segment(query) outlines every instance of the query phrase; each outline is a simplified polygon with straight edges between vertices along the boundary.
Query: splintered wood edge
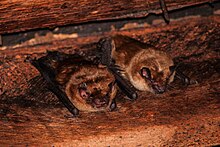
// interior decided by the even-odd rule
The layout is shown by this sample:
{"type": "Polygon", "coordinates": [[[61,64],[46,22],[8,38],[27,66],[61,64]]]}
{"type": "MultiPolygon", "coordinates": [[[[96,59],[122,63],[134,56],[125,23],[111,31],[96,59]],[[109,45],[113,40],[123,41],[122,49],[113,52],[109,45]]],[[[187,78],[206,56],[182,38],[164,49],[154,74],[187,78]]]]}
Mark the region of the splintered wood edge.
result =
{"type": "MultiPolygon", "coordinates": [[[[0,34],[12,33],[30,30],[40,28],[49,28],[53,29],[59,26],[74,24],[81,24],[86,22],[90,22],[112,20],[122,19],[129,18],[139,18],[146,17],[148,14],[153,13],[158,14],[162,13],[160,5],[159,0],[134,0],[126,3],[122,0],[117,1],[117,3],[110,1],[104,1],[106,0],[99,1],[99,5],[96,0],[89,0],[91,1],[83,0],[74,1],[70,0],[60,0],[62,1],[53,0],[46,2],[43,0],[26,1],[24,0],[16,0],[8,2],[7,0],[2,0],[4,1],[0,1],[0,34]]],[[[218,0],[193,0],[187,1],[183,0],[175,1],[170,0],[166,0],[166,4],[169,11],[179,9],[185,7],[196,5],[209,2],[214,2],[218,0]]]]}
{"type": "Polygon", "coordinates": [[[29,41],[32,42],[36,39],[36,40],[40,40],[40,38],[45,41],[44,43],[28,44],[29,40],[21,44],[16,45],[12,46],[6,46],[0,47],[0,58],[5,56],[12,57],[18,55],[25,55],[40,54],[44,53],[48,50],[54,51],[55,50],[61,50],[63,51],[68,50],[85,49],[84,46],[93,43],[98,42],[99,39],[105,36],[108,36],[117,34],[121,34],[129,36],[141,36],[150,33],[158,33],[162,31],[169,31],[176,28],[179,28],[180,24],[182,26],[187,26],[189,23],[193,25],[197,23],[204,22],[214,22],[218,24],[220,23],[220,16],[216,15],[215,16],[203,17],[188,17],[171,21],[169,25],[167,25],[164,23],[160,23],[156,25],[152,26],[147,26],[143,28],[133,29],[122,29],[118,31],[112,31],[103,33],[99,35],[92,35],[85,37],[76,37],[72,38],[60,39],[48,40],[46,35],[42,37],[33,38],[29,41]]]}

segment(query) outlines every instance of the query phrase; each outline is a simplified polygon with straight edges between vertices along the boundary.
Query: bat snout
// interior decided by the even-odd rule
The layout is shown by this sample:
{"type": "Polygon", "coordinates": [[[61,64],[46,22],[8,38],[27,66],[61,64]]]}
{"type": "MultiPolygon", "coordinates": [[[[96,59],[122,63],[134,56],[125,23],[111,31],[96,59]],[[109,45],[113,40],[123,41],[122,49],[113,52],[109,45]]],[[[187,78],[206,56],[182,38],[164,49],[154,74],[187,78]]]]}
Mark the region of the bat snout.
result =
{"type": "Polygon", "coordinates": [[[88,100],[90,104],[94,107],[98,108],[105,107],[107,106],[110,100],[110,91],[107,91],[103,90],[105,91],[101,90],[97,90],[97,89],[91,93],[88,100]]]}
{"type": "Polygon", "coordinates": [[[79,91],[80,97],[86,100],[90,97],[90,93],[87,89],[83,88],[79,88],[79,91]]]}
{"type": "Polygon", "coordinates": [[[155,93],[160,94],[164,93],[166,91],[166,87],[167,86],[163,85],[157,83],[153,83],[152,86],[153,89],[155,93]]]}
{"type": "Polygon", "coordinates": [[[92,102],[95,107],[98,108],[106,106],[108,104],[108,100],[104,98],[93,98],[92,102]]]}

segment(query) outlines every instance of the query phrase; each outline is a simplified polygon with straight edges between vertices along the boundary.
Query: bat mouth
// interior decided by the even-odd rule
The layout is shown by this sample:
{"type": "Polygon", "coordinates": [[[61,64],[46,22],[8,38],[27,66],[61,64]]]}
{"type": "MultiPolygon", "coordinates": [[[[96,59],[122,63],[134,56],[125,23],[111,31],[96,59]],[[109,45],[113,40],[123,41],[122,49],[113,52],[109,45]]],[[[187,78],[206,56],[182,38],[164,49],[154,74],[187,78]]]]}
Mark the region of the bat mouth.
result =
{"type": "Polygon", "coordinates": [[[92,93],[90,97],[88,102],[94,107],[99,108],[106,107],[108,105],[110,98],[108,93],[105,95],[100,94],[102,93],[98,93],[94,92],[96,93],[92,93]]]}
{"type": "Polygon", "coordinates": [[[157,82],[156,82],[152,79],[148,80],[150,81],[150,84],[152,88],[154,93],[159,94],[161,94],[165,92],[167,88],[167,81],[165,84],[161,84],[157,82]]]}
{"type": "Polygon", "coordinates": [[[153,79],[152,76],[150,69],[146,67],[144,67],[140,70],[140,74],[147,82],[149,87],[150,85],[153,91],[152,92],[157,94],[161,94],[165,92],[166,90],[167,80],[166,83],[163,85],[153,79]]]}
{"type": "Polygon", "coordinates": [[[160,85],[157,83],[152,83],[152,88],[156,94],[161,94],[165,92],[166,90],[166,85],[160,85]]]}
{"type": "Polygon", "coordinates": [[[86,103],[92,106],[93,107],[98,108],[107,107],[110,100],[111,90],[110,88],[110,90],[105,93],[107,94],[102,94],[101,90],[97,90],[97,89],[92,92],[91,92],[86,88],[78,88],[79,94],[82,99],[86,101],[86,103]]]}

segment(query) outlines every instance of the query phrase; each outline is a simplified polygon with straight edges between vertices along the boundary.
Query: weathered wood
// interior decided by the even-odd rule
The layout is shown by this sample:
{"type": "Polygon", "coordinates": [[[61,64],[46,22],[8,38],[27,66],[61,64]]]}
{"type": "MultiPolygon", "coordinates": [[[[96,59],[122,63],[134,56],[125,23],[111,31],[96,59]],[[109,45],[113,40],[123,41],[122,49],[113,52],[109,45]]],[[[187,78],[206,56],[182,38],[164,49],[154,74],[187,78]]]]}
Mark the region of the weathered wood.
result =
{"type": "MultiPolygon", "coordinates": [[[[157,95],[141,92],[139,94],[139,98],[135,101],[122,100],[118,99],[118,110],[113,112],[85,113],[81,112],[79,118],[67,118],[64,116],[70,114],[46,88],[38,78],[34,78],[39,74],[35,68],[23,60],[27,54],[38,57],[42,55],[46,49],[70,51],[81,46],[92,42],[96,42],[101,36],[93,36],[74,39],[66,39],[44,44],[31,46],[25,45],[18,48],[13,47],[0,51],[1,56],[0,61],[0,142],[2,146],[64,146],[158,146],[208,146],[220,144],[220,105],[219,101],[220,83],[219,78],[220,56],[219,52],[220,42],[220,16],[213,16],[211,17],[202,17],[190,18],[186,20],[173,21],[168,25],[161,24],[153,27],[140,29],[131,31],[122,31],[121,33],[151,44],[157,48],[165,51],[175,58],[179,58],[180,69],[189,76],[192,80],[196,80],[196,84],[185,87],[179,81],[175,81],[172,86],[173,88],[163,94],[157,95]]],[[[85,49],[91,49],[90,45],[82,47],[85,49]]],[[[112,35],[117,32],[111,32],[112,35]]]]}
{"type": "MultiPolygon", "coordinates": [[[[44,53],[48,50],[63,50],[63,51],[67,50],[84,49],[89,49],[82,46],[87,44],[97,42],[102,37],[109,35],[113,35],[118,33],[126,35],[136,37],[138,40],[137,36],[144,36],[145,40],[142,41],[150,43],[155,46],[164,50],[167,50],[172,56],[176,57],[181,50],[183,57],[187,56],[193,52],[196,54],[200,54],[202,49],[206,50],[208,46],[212,45],[213,46],[218,46],[219,41],[215,41],[214,44],[208,43],[213,41],[211,39],[219,40],[220,31],[219,31],[218,27],[220,27],[220,18],[217,14],[216,16],[204,17],[198,17],[187,19],[180,19],[177,21],[172,21],[169,25],[165,25],[165,27],[163,23],[156,27],[153,27],[149,25],[146,27],[133,30],[127,30],[122,28],[121,30],[108,32],[108,33],[93,36],[72,38],[67,37],[66,39],[60,39],[62,40],[57,39],[51,40],[51,37],[48,37],[48,35],[42,36],[35,36],[35,38],[32,38],[21,44],[17,44],[13,46],[4,47],[0,47],[0,57],[6,57],[4,56],[13,57],[19,55],[29,55],[38,53],[44,53]],[[196,44],[192,44],[196,47],[188,46],[191,42],[186,34],[193,34],[193,38],[190,35],[191,39],[201,38],[200,35],[206,36],[206,32],[210,32],[210,36],[214,31],[213,37],[206,37],[204,41],[198,42],[196,44]],[[161,36],[167,38],[162,44],[158,43],[158,40],[161,40],[161,36]],[[180,41],[174,43],[170,43],[170,39],[171,40],[175,39],[180,41]],[[174,31],[179,33],[173,34],[172,32],[174,31]],[[198,28],[192,30],[189,28],[194,28],[198,28]],[[35,39],[37,43],[33,43],[35,39]],[[198,33],[198,31],[202,32],[204,33],[198,33]],[[191,48],[189,51],[187,47],[191,48]],[[162,33],[156,33],[160,31],[162,33]],[[200,46],[200,48],[197,47],[200,46]]],[[[206,56],[207,58],[211,58],[210,54],[217,57],[220,56],[214,50],[210,50],[205,54],[201,54],[201,56],[206,56]]],[[[90,46],[91,49],[95,46],[90,46]]],[[[57,34],[51,34],[52,36],[57,34]]]]}
{"type": "MultiPolygon", "coordinates": [[[[1,67],[0,73],[2,76],[1,83],[5,81],[7,86],[12,83],[17,83],[14,87],[4,94],[0,96],[0,144],[4,146],[46,146],[102,146],[160,146],[210,146],[220,143],[220,131],[219,127],[220,119],[219,89],[220,85],[220,75],[216,73],[215,66],[219,67],[219,62],[212,60],[195,63],[191,63],[184,67],[185,71],[190,71],[194,78],[200,80],[197,84],[187,87],[175,88],[161,95],[157,95],[146,93],[140,93],[139,98],[134,102],[122,100],[118,103],[118,110],[114,112],[84,113],[82,111],[79,118],[66,118],[65,115],[71,115],[62,105],[56,105],[48,101],[52,97],[46,93],[46,88],[44,91],[40,90],[43,86],[35,81],[32,81],[34,88],[25,91],[25,88],[21,81],[26,77],[31,78],[38,74],[35,69],[28,64],[23,62],[23,57],[15,59],[9,58],[4,60],[5,62],[1,67]],[[22,94],[18,94],[19,89],[22,94]]],[[[53,97],[54,101],[56,101],[56,97],[53,97]]]]}
{"type": "Polygon", "coordinates": [[[0,34],[0,47],[2,44],[2,36],[0,34]]]}
{"type": "MultiPolygon", "coordinates": [[[[132,0],[128,1],[122,0],[115,1],[109,0],[71,0],[52,0],[48,1],[42,0],[27,0],[29,1],[21,0],[0,0],[0,34],[10,33],[23,31],[32,29],[41,28],[54,28],[58,26],[88,22],[100,20],[109,20],[125,18],[135,18],[147,16],[150,13],[161,13],[161,9],[160,7],[159,0],[132,0]]],[[[216,0],[192,0],[188,1],[182,0],[177,1],[171,0],[166,0],[166,4],[169,10],[173,10],[183,8],[183,7],[195,5],[207,2],[218,1],[216,0]]]]}

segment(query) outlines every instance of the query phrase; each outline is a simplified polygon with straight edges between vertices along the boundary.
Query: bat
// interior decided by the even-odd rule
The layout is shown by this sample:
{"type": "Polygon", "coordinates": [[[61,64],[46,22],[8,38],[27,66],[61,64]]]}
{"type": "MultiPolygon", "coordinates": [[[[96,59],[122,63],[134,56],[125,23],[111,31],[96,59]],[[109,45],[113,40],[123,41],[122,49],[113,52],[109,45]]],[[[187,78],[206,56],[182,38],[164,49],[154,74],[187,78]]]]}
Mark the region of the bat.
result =
{"type": "MultiPolygon", "coordinates": [[[[189,78],[183,74],[179,70],[177,73],[177,66],[175,66],[173,60],[169,55],[162,51],[156,49],[152,46],[138,41],[132,38],[125,36],[120,35],[116,35],[112,37],[101,38],[99,42],[98,49],[100,53],[101,63],[106,66],[112,69],[112,67],[117,67],[110,71],[116,72],[121,79],[122,80],[117,82],[122,86],[122,91],[131,91],[131,93],[136,91],[132,88],[124,86],[126,82],[129,83],[136,89],[140,91],[147,91],[153,93],[163,93],[167,90],[167,85],[171,83],[174,79],[175,73],[179,79],[180,78],[187,83],[189,83],[189,78]]],[[[128,97],[132,98],[131,94],[125,92],[128,97]]]]}
{"type": "Polygon", "coordinates": [[[117,90],[115,82],[115,78],[113,74],[109,72],[107,68],[91,61],[85,59],[84,57],[77,54],[67,54],[55,51],[53,52],[48,52],[47,55],[38,59],[34,59],[30,60],[31,64],[40,72],[42,76],[46,81],[48,85],[49,90],[53,92],[71,113],[75,116],[79,115],[79,111],[87,111],[91,112],[108,110],[113,111],[117,107],[115,99],[116,94],[117,90]]]}

